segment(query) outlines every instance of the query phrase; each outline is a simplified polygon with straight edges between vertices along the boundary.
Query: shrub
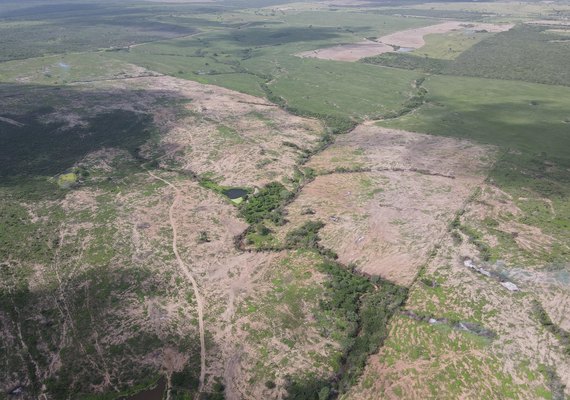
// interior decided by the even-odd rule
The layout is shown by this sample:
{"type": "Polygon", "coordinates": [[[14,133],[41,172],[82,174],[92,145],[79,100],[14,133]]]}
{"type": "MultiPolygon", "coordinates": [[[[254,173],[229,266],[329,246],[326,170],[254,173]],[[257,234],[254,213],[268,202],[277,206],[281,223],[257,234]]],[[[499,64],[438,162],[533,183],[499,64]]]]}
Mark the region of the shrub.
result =
{"type": "Polygon", "coordinates": [[[320,239],[318,235],[319,230],[324,227],[324,223],[320,221],[307,221],[304,225],[287,233],[285,240],[286,247],[291,248],[301,247],[310,248],[318,248],[318,246],[320,239]]]}
{"type": "Polygon", "coordinates": [[[280,183],[276,182],[272,182],[263,187],[258,193],[250,197],[250,199],[241,206],[241,215],[245,218],[248,223],[253,224],[261,222],[265,219],[269,219],[277,224],[282,224],[284,221],[283,211],[279,207],[292,198],[293,194],[289,191],[280,183]]]}

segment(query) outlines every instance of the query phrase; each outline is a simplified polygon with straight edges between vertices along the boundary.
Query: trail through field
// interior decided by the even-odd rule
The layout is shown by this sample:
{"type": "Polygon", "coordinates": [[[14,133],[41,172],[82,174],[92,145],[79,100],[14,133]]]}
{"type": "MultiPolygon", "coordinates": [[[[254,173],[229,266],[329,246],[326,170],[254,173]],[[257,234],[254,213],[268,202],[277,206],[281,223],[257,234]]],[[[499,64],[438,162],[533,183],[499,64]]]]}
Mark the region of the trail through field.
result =
{"type": "Polygon", "coordinates": [[[24,125],[25,124],[16,121],[12,119],[4,117],[0,117],[0,121],[13,125],[19,127],[23,127],[24,125]]]}
{"type": "Polygon", "coordinates": [[[175,191],[175,197],[169,209],[169,222],[173,233],[172,242],[172,248],[181,272],[191,282],[197,306],[199,332],[201,349],[200,353],[201,357],[199,385],[198,392],[201,393],[203,389],[205,377],[205,363],[206,355],[205,336],[203,316],[203,300],[200,294],[197,282],[191,272],[189,267],[184,262],[180,256],[177,245],[177,229],[174,216],[176,206],[181,196],[181,190],[172,183],[154,174],[150,171],[147,171],[150,176],[165,183],[175,191]]]}

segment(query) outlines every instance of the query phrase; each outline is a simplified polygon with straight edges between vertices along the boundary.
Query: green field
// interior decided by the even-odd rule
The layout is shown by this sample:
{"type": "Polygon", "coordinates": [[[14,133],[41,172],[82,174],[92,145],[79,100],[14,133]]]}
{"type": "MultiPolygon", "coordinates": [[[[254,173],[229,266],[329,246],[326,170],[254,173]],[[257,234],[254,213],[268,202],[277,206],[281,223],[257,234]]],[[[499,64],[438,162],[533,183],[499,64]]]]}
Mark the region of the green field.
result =
{"type": "Polygon", "coordinates": [[[204,83],[214,84],[259,96],[264,95],[261,85],[265,82],[274,96],[282,97],[288,108],[295,113],[304,114],[340,115],[357,119],[376,118],[398,110],[412,93],[411,84],[419,75],[412,72],[381,69],[358,63],[344,63],[300,58],[293,55],[299,52],[329,46],[334,43],[357,41],[360,35],[381,35],[401,29],[427,25],[432,21],[382,16],[361,19],[357,13],[305,12],[286,17],[296,24],[272,23],[244,28],[205,32],[194,37],[160,42],[139,46],[128,51],[106,53],[107,56],[145,67],[155,71],[204,83]],[[299,24],[312,18],[326,25],[299,24]],[[360,21],[358,26],[349,30],[342,28],[356,21],[360,21]],[[375,19],[375,27],[370,27],[369,18],[375,19]]]}
{"type": "Polygon", "coordinates": [[[452,32],[445,34],[436,34],[426,35],[425,38],[426,44],[412,53],[430,58],[450,60],[456,59],[461,53],[482,40],[491,35],[487,33],[477,33],[452,32]]]}

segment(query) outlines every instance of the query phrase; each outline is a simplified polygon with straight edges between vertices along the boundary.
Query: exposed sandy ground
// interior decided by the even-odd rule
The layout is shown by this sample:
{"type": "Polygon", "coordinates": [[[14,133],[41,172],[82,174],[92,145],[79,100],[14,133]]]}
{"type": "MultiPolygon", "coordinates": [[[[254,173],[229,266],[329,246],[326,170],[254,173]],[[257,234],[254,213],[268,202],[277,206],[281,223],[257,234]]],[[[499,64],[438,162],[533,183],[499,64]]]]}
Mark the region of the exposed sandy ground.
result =
{"type": "Polygon", "coordinates": [[[362,58],[374,55],[377,55],[393,51],[393,47],[385,44],[367,40],[361,42],[320,49],[304,52],[297,54],[301,57],[316,58],[328,60],[345,61],[356,61],[362,58]]]}
{"type": "MultiPolygon", "coordinates": [[[[313,355],[325,356],[339,347],[331,340],[324,340],[316,327],[311,306],[302,311],[306,322],[300,329],[282,330],[262,343],[255,340],[255,332],[274,328],[274,321],[254,313],[244,314],[244,300],[272,294],[271,275],[280,269],[288,253],[250,253],[236,250],[233,239],[248,226],[238,216],[238,210],[224,197],[200,186],[186,171],[201,173],[212,171],[220,177],[222,184],[251,186],[282,179],[291,174],[300,150],[283,144],[286,140],[305,149],[316,142],[322,129],[319,122],[289,115],[262,99],[215,87],[167,77],[154,77],[116,81],[94,82],[74,85],[67,105],[60,105],[45,120],[65,122],[69,126],[85,123],[86,119],[99,113],[119,109],[151,114],[161,134],[159,144],[165,153],[164,164],[177,172],[153,169],[150,176],[144,168],[128,177],[133,184],[113,193],[97,191],[84,187],[74,188],[58,203],[69,217],[61,227],[59,245],[77,244],[77,251],[72,258],[36,266],[30,289],[38,293],[56,286],[56,294],[45,299],[46,305],[70,304],[70,310],[62,308],[58,317],[62,322],[57,343],[39,343],[41,354],[48,360],[49,368],[39,368],[38,376],[44,381],[62,368],[60,354],[72,340],[77,310],[73,308],[74,301],[90,284],[89,279],[77,287],[69,287],[70,277],[94,273],[94,266],[84,259],[95,239],[102,240],[96,229],[109,226],[108,221],[96,219],[97,214],[113,210],[111,242],[125,251],[110,262],[121,280],[127,266],[134,271],[150,269],[153,273],[143,279],[129,271],[129,290],[112,294],[118,298],[106,312],[109,317],[95,323],[92,335],[84,339],[84,347],[93,344],[97,351],[95,356],[83,357],[86,348],[80,348],[85,369],[105,377],[92,391],[103,392],[124,385],[125,365],[137,370],[151,366],[165,374],[168,384],[173,373],[182,369],[186,363],[200,366],[202,348],[205,367],[202,373],[205,391],[212,387],[214,377],[224,378],[227,399],[282,397],[286,374],[303,376],[307,371],[325,375],[330,372],[313,355]],[[165,347],[139,349],[144,354],[109,355],[111,346],[122,346],[141,333],[158,337],[165,347]],[[265,347],[270,349],[265,372],[275,379],[278,386],[273,391],[265,387],[266,380],[258,379],[258,362],[265,347]],[[207,233],[208,241],[201,243],[198,239],[202,231],[207,233]],[[257,165],[264,158],[271,158],[269,165],[257,165]],[[90,223],[74,219],[78,214],[90,223]],[[220,125],[229,128],[220,132],[220,125]]],[[[106,148],[88,154],[78,163],[91,171],[91,180],[112,178],[117,163],[135,160],[124,150],[106,148]]],[[[18,328],[0,313],[0,338],[18,349],[23,349],[17,334],[18,328]]],[[[302,285],[320,285],[319,275],[313,271],[302,285]]],[[[22,381],[15,377],[0,383],[6,390],[22,381]]],[[[30,218],[42,218],[33,214],[39,204],[29,204],[30,218]]],[[[289,309],[276,307],[275,315],[289,315],[289,309]]],[[[142,153],[153,151],[151,146],[143,146],[142,153]]],[[[312,272],[311,262],[300,260],[312,272]]]]}
{"type": "Polygon", "coordinates": [[[288,219],[296,226],[309,218],[322,220],[326,225],[321,232],[322,244],[338,253],[340,262],[355,263],[362,272],[382,277],[403,285],[409,285],[427,258],[429,252],[445,232],[447,225],[477,184],[481,183],[494,154],[490,147],[480,146],[467,141],[432,136],[382,128],[372,125],[362,125],[348,135],[339,137],[336,143],[312,159],[307,165],[321,172],[331,172],[340,166],[347,169],[367,167],[367,172],[330,173],[318,177],[306,187],[288,209],[288,219]],[[304,211],[310,208],[316,213],[308,217],[304,211]]]}
{"type": "Polygon", "coordinates": [[[515,25],[511,24],[507,24],[471,23],[466,22],[450,21],[435,25],[420,28],[416,28],[402,31],[381,37],[379,41],[386,44],[415,49],[422,47],[425,43],[424,36],[431,34],[441,34],[457,30],[467,29],[472,30],[485,30],[489,32],[502,32],[510,30],[515,25]]]}
{"type": "MultiPolygon", "coordinates": [[[[515,247],[510,249],[503,247],[502,262],[497,265],[491,265],[490,269],[496,270],[507,275],[515,281],[523,285],[526,291],[533,293],[540,301],[552,320],[566,330],[570,330],[570,275],[568,264],[564,265],[559,263],[552,265],[546,261],[554,246],[570,250],[570,244],[562,242],[555,237],[544,232],[538,227],[521,222],[525,220],[525,214],[515,203],[515,199],[506,193],[491,185],[483,185],[480,193],[473,203],[468,205],[464,218],[466,223],[486,233],[488,238],[498,244],[492,233],[486,232],[485,225],[480,222],[490,218],[498,222],[494,229],[507,234],[511,236],[515,247]]],[[[556,217],[556,212],[551,202],[547,199],[541,199],[550,205],[552,217],[556,217]]],[[[518,198],[519,201],[526,201],[526,198],[518,198]]]]}
{"type": "Polygon", "coordinates": [[[378,127],[371,122],[361,125],[349,134],[337,137],[335,143],[323,152],[314,156],[306,166],[316,169],[320,173],[332,172],[339,168],[349,169],[360,168],[368,168],[374,171],[407,170],[416,170],[433,174],[438,174],[448,177],[469,179],[486,173],[488,164],[494,156],[494,151],[492,147],[479,145],[467,140],[456,139],[378,127]]]}
{"type": "MultiPolygon", "coordinates": [[[[324,339],[316,328],[311,304],[303,311],[307,322],[296,329],[280,329],[277,320],[270,319],[262,313],[246,312],[248,304],[255,303],[262,310],[268,305],[262,301],[264,295],[272,296],[272,281],[275,277],[275,272],[283,268],[283,262],[291,255],[287,252],[273,253],[250,253],[237,251],[233,242],[234,236],[242,232],[247,225],[237,217],[237,209],[221,197],[193,183],[177,182],[179,193],[177,202],[173,203],[174,190],[170,187],[159,188],[160,203],[152,209],[138,208],[136,219],[145,221],[151,226],[140,231],[138,243],[151,243],[161,231],[153,232],[152,227],[157,223],[164,226],[162,219],[168,215],[168,208],[175,204],[172,214],[178,233],[179,256],[187,269],[194,276],[203,299],[204,311],[204,329],[211,338],[206,344],[205,388],[211,387],[213,377],[222,377],[226,386],[226,399],[243,399],[276,398],[284,394],[283,389],[286,375],[305,375],[308,371],[325,376],[329,372],[310,355],[314,352],[324,356],[340,346],[332,340],[324,339]],[[263,373],[272,376],[278,387],[272,390],[265,387],[266,380],[259,376],[259,365],[262,359],[266,363],[263,373]],[[200,231],[208,232],[209,242],[201,243],[197,240],[200,231]],[[271,336],[259,339],[259,332],[273,331],[271,336]],[[288,339],[292,347],[285,344],[288,339]],[[156,209],[162,210],[156,215],[156,209]]],[[[306,271],[312,271],[305,283],[299,281],[299,285],[320,285],[321,278],[314,268],[316,260],[293,258],[295,265],[305,265],[306,271]]],[[[275,319],[290,315],[289,309],[276,307],[271,314],[275,319]]],[[[189,316],[196,317],[195,311],[189,310],[189,316]]],[[[161,176],[170,180],[165,173],[161,176]]],[[[187,274],[183,271],[179,271],[182,276],[187,274]]]]}
{"type": "Polygon", "coordinates": [[[298,56],[341,61],[356,61],[362,58],[367,57],[374,56],[389,52],[394,52],[394,46],[405,48],[418,49],[425,45],[424,36],[431,34],[441,34],[458,30],[485,30],[489,32],[503,32],[511,29],[514,25],[508,24],[469,23],[465,22],[451,21],[425,27],[412,29],[401,31],[388,35],[382,37],[376,41],[365,41],[353,44],[341,45],[299,53],[298,56]]]}

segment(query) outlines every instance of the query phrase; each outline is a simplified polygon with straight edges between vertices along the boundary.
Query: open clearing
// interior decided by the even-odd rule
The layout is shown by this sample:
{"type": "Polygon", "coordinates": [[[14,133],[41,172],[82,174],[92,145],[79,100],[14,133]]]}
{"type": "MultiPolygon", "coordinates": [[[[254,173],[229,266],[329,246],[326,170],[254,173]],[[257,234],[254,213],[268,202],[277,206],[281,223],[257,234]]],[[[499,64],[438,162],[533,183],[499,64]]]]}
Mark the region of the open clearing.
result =
{"type": "Polygon", "coordinates": [[[78,126],[87,125],[88,118],[96,114],[120,110],[150,115],[160,135],[159,150],[163,154],[161,163],[178,165],[182,170],[206,177],[225,186],[260,186],[272,180],[279,180],[284,176],[291,176],[295,164],[300,156],[314,147],[324,131],[319,121],[290,115],[266,100],[222,88],[171,77],[160,76],[82,83],[69,86],[67,103],[54,107],[53,111],[43,117],[45,121],[64,123],[68,126],[78,126]],[[89,103],[93,104],[88,112],[83,111],[89,103]]]}
{"type": "Polygon", "coordinates": [[[355,264],[362,273],[377,275],[402,285],[409,285],[425,262],[429,253],[445,232],[446,226],[474,189],[484,178],[495,153],[491,147],[476,145],[468,141],[436,137],[408,132],[385,129],[368,124],[360,126],[349,134],[338,138],[336,143],[312,159],[307,165],[324,174],[308,184],[288,209],[288,219],[296,226],[308,218],[321,220],[327,224],[321,232],[323,246],[335,251],[343,264],[355,264]],[[307,216],[306,209],[314,210],[314,214],[307,216]]]}
{"type": "Polygon", "coordinates": [[[381,37],[378,41],[394,46],[418,49],[425,45],[424,35],[432,34],[442,34],[457,30],[478,31],[485,31],[494,33],[507,31],[513,27],[513,24],[502,24],[474,23],[454,21],[450,21],[439,24],[421,28],[416,28],[398,32],[381,37]]]}
{"type": "MultiPolygon", "coordinates": [[[[440,249],[411,289],[405,312],[393,321],[390,335],[382,350],[371,358],[360,382],[347,398],[356,399],[438,398],[438,392],[452,393],[453,397],[469,399],[498,398],[497,393],[511,393],[512,398],[565,398],[564,386],[570,384],[570,375],[564,343],[555,335],[547,331],[537,318],[534,302],[537,298],[555,323],[568,330],[566,314],[569,306],[568,273],[566,269],[537,269],[521,263],[521,268],[506,267],[504,262],[486,262],[480,258],[480,252],[464,232],[472,232],[491,218],[506,218],[514,212],[521,213],[508,195],[494,186],[485,184],[480,192],[467,206],[465,214],[459,220],[459,234],[453,239],[449,235],[440,242],[440,249]],[[465,267],[463,261],[467,257],[472,258],[476,264],[494,275],[485,276],[465,267]],[[520,292],[511,292],[500,284],[500,278],[515,282],[520,292]],[[478,328],[468,331],[452,327],[460,321],[478,328]]],[[[543,240],[545,234],[536,228],[532,241],[537,244],[543,240]]],[[[488,236],[484,236],[486,241],[493,242],[488,236]]]]}
{"type": "Polygon", "coordinates": [[[343,45],[299,53],[298,56],[341,61],[356,61],[362,58],[374,56],[390,52],[395,52],[402,48],[409,51],[418,49],[426,44],[424,38],[426,35],[443,34],[456,31],[465,33],[474,32],[489,32],[494,33],[507,31],[513,27],[513,24],[504,24],[474,23],[454,21],[451,21],[429,26],[404,30],[380,37],[377,41],[367,40],[359,43],[343,45]]]}

